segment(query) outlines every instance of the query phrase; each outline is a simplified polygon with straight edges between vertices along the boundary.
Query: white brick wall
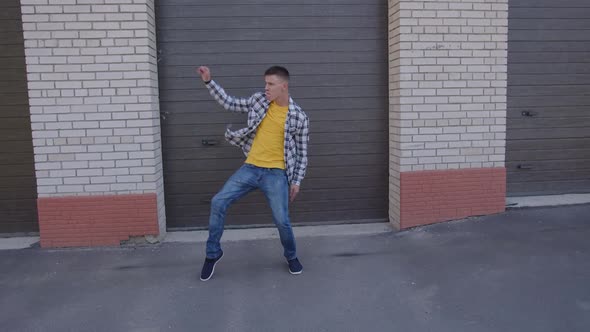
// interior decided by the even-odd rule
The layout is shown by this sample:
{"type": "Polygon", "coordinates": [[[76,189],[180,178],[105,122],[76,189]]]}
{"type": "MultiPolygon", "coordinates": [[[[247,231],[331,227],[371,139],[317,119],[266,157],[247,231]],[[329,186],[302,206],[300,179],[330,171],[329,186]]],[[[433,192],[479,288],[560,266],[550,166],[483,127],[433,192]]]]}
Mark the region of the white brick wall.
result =
{"type": "Polygon", "coordinates": [[[164,209],[156,52],[154,0],[21,0],[31,116],[33,132],[39,196],[94,195],[140,193],[157,193],[161,232],[165,218],[164,209]]]}
{"type": "Polygon", "coordinates": [[[438,1],[390,0],[390,113],[392,136],[391,160],[396,172],[463,168],[504,167],[506,107],[507,51],[507,23],[508,7],[507,0],[460,0],[438,1]]]}
{"type": "Polygon", "coordinates": [[[389,0],[389,7],[389,84],[390,94],[389,139],[390,145],[389,158],[389,211],[390,221],[394,224],[396,228],[400,229],[400,188],[401,150],[400,134],[402,130],[402,126],[401,111],[399,102],[400,94],[400,50],[399,45],[401,36],[400,17],[400,6],[399,1],[393,1],[389,0]]]}

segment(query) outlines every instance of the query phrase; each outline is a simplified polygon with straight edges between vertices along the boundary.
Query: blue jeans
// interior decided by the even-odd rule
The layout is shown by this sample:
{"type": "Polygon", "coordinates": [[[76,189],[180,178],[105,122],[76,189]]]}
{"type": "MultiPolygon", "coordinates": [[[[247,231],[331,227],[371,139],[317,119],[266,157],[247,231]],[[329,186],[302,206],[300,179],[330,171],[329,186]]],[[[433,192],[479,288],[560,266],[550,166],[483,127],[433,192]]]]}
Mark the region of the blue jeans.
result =
{"type": "Polygon", "coordinates": [[[227,210],[231,204],[255,189],[261,189],[268,201],[270,205],[274,222],[277,227],[284,250],[284,255],[287,260],[296,259],[296,246],[294,236],[290,222],[288,210],[289,198],[289,184],[285,170],[277,169],[262,168],[248,164],[244,164],[227,181],[219,193],[214,196],[211,202],[211,211],[209,225],[209,235],[206,247],[206,254],[207,258],[218,258],[221,254],[221,247],[220,242],[224,229],[225,218],[227,210]]]}

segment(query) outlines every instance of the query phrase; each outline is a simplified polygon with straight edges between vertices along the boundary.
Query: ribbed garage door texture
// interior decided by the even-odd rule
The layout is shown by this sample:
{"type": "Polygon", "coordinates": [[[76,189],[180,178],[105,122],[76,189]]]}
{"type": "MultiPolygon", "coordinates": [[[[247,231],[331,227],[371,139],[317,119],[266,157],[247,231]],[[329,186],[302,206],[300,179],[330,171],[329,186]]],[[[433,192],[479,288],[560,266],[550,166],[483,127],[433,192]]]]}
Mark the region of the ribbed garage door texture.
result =
{"type": "Polygon", "coordinates": [[[10,233],[33,232],[38,231],[38,224],[36,202],[36,189],[32,138],[29,111],[23,37],[20,4],[18,0],[2,0],[0,4],[0,150],[0,233],[10,233]]]}
{"type": "MultiPolygon", "coordinates": [[[[388,156],[387,23],[387,0],[298,0],[218,1],[160,0],[156,5],[159,55],[159,68],[167,222],[170,229],[207,226],[211,198],[245,159],[241,151],[225,142],[223,136],[226,126],[230,123],[234,129],[245,126],[247,116],[228,113],[212,99],[195,71],[199,65],[209,65],[214,79],[233,96],[247,96],[264,89],[264,71],[271,65],[285,65],[291,74],[291,95],[310,117],[309,168],[298,200],[291,205],[291,219],[294,224],[304,223],[385,221],[387,217],[388,185],[388,156]]],[[[227,225],[256,225],[272,223],[269,207],[260,192],[254,192],[230,208],[227,225]]]]}
{"type": "Polygon", "coordinates": [[[507,190],[509,196],[539,195],[590,192],[590,0],[511,0],[509,6],[508,89],[507,140],[507,190]]]}

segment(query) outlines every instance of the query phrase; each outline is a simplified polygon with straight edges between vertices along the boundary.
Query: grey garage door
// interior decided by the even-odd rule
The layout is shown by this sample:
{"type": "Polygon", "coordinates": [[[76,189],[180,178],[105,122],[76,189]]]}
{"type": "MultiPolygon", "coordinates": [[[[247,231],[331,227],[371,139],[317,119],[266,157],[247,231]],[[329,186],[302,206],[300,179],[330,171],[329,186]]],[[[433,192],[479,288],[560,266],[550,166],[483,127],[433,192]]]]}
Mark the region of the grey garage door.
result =
{"type": "Polygon", "coordinates": [[[509,15],[507,147],[506,159],[508,195],[515,196],[590,192],[590,0],[510,0],[509,15]]]}
{"type": "MultiPolygon", "coordinates": [[[[310,117],[311,137],[308,174],[302,185],[302,194],[290,208],[293,223],[386,221],[387,217],[388,158],[387,17],[387,0],[264,0],[250,1],[228,0],[160,0],[156,5],[163,148],[167,223],[170,228],[202,227],[207,225],[211,197],[220,189],[224,182],[245,160],[242,153],[224,141],[223,134],[227,124],[233,124],[234,128],[244,125],[247,117],[226,112],[212,100],[195,71],[198,65],[209,65],[214,78],[233,96],[247,96],[264,88],[263,72],[267,67],[277,64],[286,66],[292,74],[291,94],[310,117]]],[[[270,212],[261,194],[257,191],[231,207],[227,225],[254,225],[271,223],[270,212]]]]}
{"type": "Polygon", "coordinates": [[[38,228],[36,201],[36,189],[31,129],[29,113],[23,38],[20,5],[19,0],[2,0],[0,4],[0,150],[0,233],[37,232],[38,228]]]}

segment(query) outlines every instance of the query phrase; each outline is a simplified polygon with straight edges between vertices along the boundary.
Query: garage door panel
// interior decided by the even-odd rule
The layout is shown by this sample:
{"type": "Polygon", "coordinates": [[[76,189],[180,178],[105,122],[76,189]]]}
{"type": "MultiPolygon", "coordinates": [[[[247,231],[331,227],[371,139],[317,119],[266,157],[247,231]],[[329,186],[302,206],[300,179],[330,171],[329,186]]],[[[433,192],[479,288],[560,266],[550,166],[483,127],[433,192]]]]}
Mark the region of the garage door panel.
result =
{"type": "Polygon", "coordinates": [[[38,230],[36,201],[37,193],[34,164],[32,137],[29,111],[23,36],[20,8],[20,2],[16,0],[5,0],[0,2],[0,134],[0,233],[9,233],[34,232],[38,230]]]}
{"type": "MultiPolygon", "coordinates": [[[[382,74],[385,72],[373,63],[357,63],[353,66],[343,66],[342,64],[330,63],[315,63],[312,67],[308,64],[296,64],[289,64],[288,70],[295,76],[320,75],[330,75],[334,74],[343,75],[376,74],[382,74]]],[[[212,73],[214,77],[227,77],[230,81],[233,77],[246,76],[256,76],[261,77],[265,70],[271,65],[256,64],[248,66],[236,65],[226,65],[215,67],[212,73]]],[[[172,64],[159,69],[159,77],[183,77],[196,78],[196,67],[204,63],[197,63],[197,57],[195,57],[192,64],[172,64]]]]}
{"type": "Polygon", "coordinates": [[[584,96],[577,96],[574,98],[569,98],[566,96],[521,96],[509,95],[510,97],[508,100],[508,107],[523,107],[542,106],[579,106],[590,105],[590,95],[584,96]]]}
{"type": "MultiPolygon", "coordinates": [[[[328,104],[332,99],[345,98],[351,99],[358,98],[366,99],[380,97],[386,97],[387,93],[384,88],[377,88],[373,86],[366,86],[362,87],[316,87],[294,88],[292,96],[305,95],[307,98],[322,99],[324,104],[328,104]],[[330,97],[324,97],[326,90],[331,91],[330,97]]],[[[210,95],[206,92],[202,92],[197,90],[185,90],[183,91],[175,90],[162,91],[160,100],[164,102],[175,100],[176,101],[198,101],[210,95]]],[[[238,91],[226,91],[229,95],[237,97],[251,96],[254,92],[261,90],[260,89],[241,89],[238,91]]],[[[298,105],[301,98],[297,98],[298,105]]],[[[302,103],[299,105],[308,106],[302,103]]]]}
{"type": "MultiPolygon", "coordinates": [[[[375,219],[387,220],[388,150],[387,2],[372,0],[367,2],[333,1],[315,1],[316,5],[280,0],[247,3],[231,1],[175,4],[161,0],[156,8],[160,57],[159,67],[162,120],[163,153],[167,206],[167,219],[171,227],[202,227],[208,224],[209,204],[206,197],[213,195],[244,161],[242,151],[223,142],[223,134],[228,124],[237,129],[244,127],[247,117],[226,113],[212,100],[195,73],[196,66],[203,64],[211,66],[213,77],[232,96],[248,96],[263,88],[263,72],[272,64],[286,65],[292,75],[290,91],[294,99],[310,115],[311,137],[309,149],[310,164],[303,188],[311,194],[305,198],[304,192],[292,211],[293,222],[321,222],[375,219]],[[202,146],[202,139],[219,140],[216,146],[202,146]],[[174,197],[199,198],[197,203],[182,201],[174,197]]],[[[259,212],[266,203],[262,195],[254,195],[235,205],[228,219],[228,224],[240,225],[272,223],[269,211],[259,212]]]]}
{"type": "Polygon", "coordinates": [[[2,149],[11,151],[7,153],[0,154],[0,164],[6,166],[10,165],[11,166],[26,165],[30,163],[31,156],[33,152],[31,149],[26,152],[17,152],[17,147],[11,148],[7,148],[3,147],[2,149]]]}
{"type": "MultiPolygon", "coordinates": [[[[313,109],[318,111],[327,110],[346,110],[364,108],[380,108],[387,107],[387,102],[376,98],[365,98],[361,97],[355,98],[308,98],[294,96],[299,104],[305,105],[305,109],[313,109]],[[329,99],[327,104],[325,99],[329,99]]],[[[196,101],[192,102],[180,101],[167,101],[166,103],[162,103],[161,112],[178,113],[211,113],[226,112],[219,108],[219,104],[214,101],[196,101]]]]}
{"type": "Polygon", "coordinates": [[[29,125],[29,118],[25,116],[21,117],[3,118],[0,122],[0,130],[4,130],[18,128],[23,127],[27,125],[29,125]]]}
{"type": "MultiPolygon", "coordinates": [[[[364,51],[376,51],[382,48],[382,39],[371,39],[355,40],[352,38],[348,40],[277,40],[272,43],[272,50],[266,51],[279,52],[343,52],[363,50],[364,51]]],[[[193,54],[193,55],[214,53],[241,53],[246,54],[259,52],[268,48],[268,42],[261,40],[250,40],[248,41],[232,41],[233,49],[228,49],[226,41],[210,41],[205,44],[198,42],[179,42],[167,41],[161,43],[161,49],[168,50],[161,55],[164,57],[174,54],[193,54]]],[[[360,20],[359,26],[367,27],[378,26],[380,23],[371,17],[365,18],[356,18],[352,17],[343,19],[355,21],[360,20]],[[365,21],[372,23],[366,25],[365,21]]],[[[223,24],[233,24],[234,20],[229,22],[216,19],[212,19],[216,22],[223,24]]],[[[318,18],[319,22],[324,22],[323,18],[318,18]]],[[[291,18],[280,18],[280,20],[288,20],[291,18]]],[[[293,20],[300,21],[300,18],[292,18],[293,20]]],[[[268,24],[264,20],[263,24],[268,24]]],[[[188,24],[193,25],[190,21],[188,24]]],[[[583,43],[580,47],[584,47],[583,43]]],[[[242,24],[235,24],[239,26],[242,24]]]]}
{"type": "Polygon", "coordinates": [[[582,192],[590,192],[588,185],[590,178],[590,116],[588,112],[590,105],[590,59],[588,55],[590,48],[590,21],[589,17],[590,3],[586,1],[510,0],[509,19],[507,126],[506,161],[508,195],[515,196],[558,194],[582,192]]]}
{"type": "MultiPolygon", "coordinates": [[[[377,209],[384,208],[387,204],[387,200],[374,198],[362,199],[355,198],[344,200],[334,199],[327,201],[306,201],[305,204],[298,200],[290,206],[290,213],[295,214],[326,210],[347,210],[370,209],[377,209]]],[[[241,201],[232,206],[237,210],[239,209],[239,213],[243,215],[263,215],[272,213],[268,204],[261,196],[260,198],[248,205],[246,201],[241,201]]],[[[171,215],[176,216],[190,215],[204,217],[210,216],[209,204],[202,204],[202,207],[197,214],[192,214],[194,210],[193,205],[187,205],[175,206],[171,215]]]]}
{"type": "Polygon", "coordinates": [[[590,159],[569,159],[563,160],[547,159],[549,160],[535,161],[511,161],[507,161],[506,166],[508,170],[508,173],[522,173],[527,171],[530,169],[520,170],[518,169],[518,165],[524,165],[529,166],[531,170],[538,171],[550,171],[561,172],[561,170],[565,170],[584,169],[588,168],[588,164],[590,161],[590,159]]]}
{"type": "Polygon", "coordinates": [[[534,115],[533,120],[539,119],[560,118],[568,118],[572,117],[577,118],[582,118],[590,115],[588,112],[589,106],[568,106],[564,107],[554,106],[552,107],[538,107],[530,108],[532,107],[512,108],[508,109],[507,116],[509,120],[509,125],[512,126],[512,120],[523,119],[523,112],[530,112],[534,115]]]}
{"type": "MultiPolygon", "coordinates": [[[[26,73],[24,72],[25,68],[24,63],[22,67],[9,68],[1,67],[0,68],[0,77],[1,77],[6,81],[15,81],[22,80],[26,78],[26,73]]],[[[6,103],[2,103],[3,106],[8,105],[10,105],[6,103]]],[[[14,103],[11,104],[14,105],[14,103]]]]}
{"type": "Polygon", "coordinates": [[[230,9],[221,0],[218,4],[212,5],[198,5],[194,4],[179,6],[160,6],[161,1],[158,5],[158,18],[190,18],[213,17],[229,19],[233,17],[240,17],[244,16],[257,17],[261,19],[265,17],[300,17],[304,18],[318,16],[323,17],[346,16],[382,16],[382,10],[388,8],[383,5],[379,6],[375,5],[308,5],[292,4],[283,2],[275,4],[233,4],[230,9]]]}
{"type": "MultiPolygon", "coordinates": [[[[383,5],[382,0],[361,0],[363,1],[355,0],[291,0],[288,4],[295,5],[357,5],[362,4],[383,5]]],[[[160,1],[157,5],[163,6],[194,5],[195,0],[166,0],[165,2],[160,1]]],[[[285,0],[257,0],[252,2],[253,3],[261,5],[285,5],[285,0]]],[[[225,5],[242,5],[246,2],[242,0],[223,0],[221,3],[225,5]]],[[[221,2],[218,0],[200,0],[197,4],[204,5],[217,5],[221,2]]],[[[567,1],[580,1],[578,0],[564,0],[567,1]]]]}
{"type": "Polygon", "coordinates": [[[19,216],[14,219],[20,220],[15,222],[7,222],[3,223],[2,228],[2,233],[7,234],[20,234],[25,235],[30,234],[32,235],[37,233],[38,227],[37,217],[35,216],[31,217],[30,220],[35,220],[30,222],[22,222],[22,220],[26,220],[27,216],[19,216]]]}
{"type": "MultiPolygon", "coordinates": [[[[26,192],[30,192],[33,187],[36,191],[36,182],[31,180],[30,176],[16,177],[18,176],[7,176],[7,172],[14,167],[2,164],[0,167],[0,170],[6,171],[0,178],[1,179],[0,188],[7,189],[12,189],[13,192],[19,191],[26,192]]],[[[17,164],[13,166],[24,167],[28,165],[21,165],[17,164]]],[[[6,190],[9,196],[10,196],[9,191],[10,190],[6,190]]]]}
{"type": "Polygon", "coordinates": [[[537,116],[533,119],[523,118],[512,118],[510,126],[511,129],[523,129],[546,128],[572,128],[572,130],[576,130],[573,128],[581,128],[587,130],[590,126],[590,113],[587,117],[547,118],[542,118],[537,116]]]}
{"type": "Polygon", "coordinates": [[[16,157],[17,156],[28,156],[30,159],[30,156],[33,152],[33,146],[25,146],[18,144],[11,144],[7,143],[9,144],[4,144],[0,145],[0,159],[3,153],[5,158],[9,153],[14,153],[16,157]]]}
{"type": "Polygon", "coordinates": [[[508,92],[510,95],[529,96],[564,96],[570,98],[574,98],[578,96],[587,96],[589,92],[587,86],[583,85],[559,85],[557,86],[535,86],[531,87],[523,86],[512,86],[508,88],[508,92]]]}
{"type": "Polygon", "coordinates": [[[511,30],[540,30],[544,29],[551,30],[567,30],[586,29],[588,22],[588,18],[580,18],[578,19],[537,19],[519,20],[515,20],[511,25],[511,30]]]}
{"type": "MultiPolygon", "coordinates": [[[[28,105],[28,96],[27,92],[14,93],[6,93],[2,92],[1,94],[0,92],[0,100],[2,100],[2,104],[6,106],[11,105],[16,105],[20,106],[24,105],[28,105]]],[[[25,79],[25,76],[21,76],[21,79],[25,79]]],[[[8,79],[12,80],[14,79],[10,78],[8,79]]]]}
{"type": "Polygon", "coordinates": [[[546,129],[507,129],[507,139],[515,140],[536,139],[552,139],[575,138],[586,138],[590,137],[590,131],[587,130],[587,128],[578,128],[574,130],[571,128],[548,128],[546,129]]]}
{"type": "Polygon", "coordinates": [[[22,31],[22,23],[16,20],[0,20],[0,31],[5,32],[17,32],[22,31]]]}
{"type": "Polygon", "coordinates": [[[559,30],[546,29],[526,30],[519,30],[509,29],[508,35],[511,40],[518,41],[522,40],[527,41],[590,41],[590,35],[584,30],[577,29],[559,30]]]}
{"type": "Polygon", "coordinates": [[[513,83],[511,87],[523,86],[532,87],[536,86],[551,85],[590,85],[590,74],[573,74],[565,76],[560,74],[545,74],[541,75],[512,75],[511,82],[513,83]]]}
{"type": "MultiPolygon", "coordinates": [[[[20,10],[20,3],[18,3],[13,0],[3,0],[5,1],[0,1],[0,8],[3,10],[0,10],[0,19],[3,20],[15,20],[19,22],[20,22],[21,11],[20,10]],[[18,18],[20,19],[15,19],[18,18]]],[[[21,36],[22,39],[22,33],[20,36],[21,36]]]]}
{"type": "MultiPolygon", "coordinates": [[[[347,166],[329,167],[318,167],[312,168],[306,173],[306,179],[327,178],[341,178],[353,173],[356,176],[372,176],[375,172],[375,168],[370,165],[345,165],[347,166]]],[[[178,172],[178,174],[172,174],[167,177],[170,184],[177,183],[183,183],[187,181],[191,181],[191,183],[204,182],[213,182],[224,183],[232,172],[229,172],[225,170],[215,170],[211,171],[196,171],[178,172]]],[[[374,160],[373,162],[374,166],[378,166],[374,160]]]]}
{"type": "MultiPolygon", "coordinates": [[[[243,164],[245,158],[242,154],[239,158],[211,160],[180,159],[170,160],[166,160],[166,164],[167,172],[171,173],[175,172],[196,171],[204,171],[213,169],[220,170],[234,171],[243,164]]],[[[387,162],[388,155],[378,154],[363,154],[358,155],[359,158],[352,158],[348,155],[318,156],[309,162],[324,167],[328,167],[344,165],[373,165],[377,167],[387,162]]]]}
{"type": "Polygon", "coordinates": [[[546,7],[553,8],[559,7],[568,8],[579,8],[590,7],[590,3],[587,2],[587,0],[559,0],[560,6],[556,6],[556,0],[517,0],[510,2],[510,6],[516,8],[516,7],[533,8],[538,7],[542,8],[546,7]]]}
{"type": "MultiPolygon", "coordinates": [[[[573,178],[586,178],[590,179],[590,168],[583,169],[561,170],[560,172],[546,171],[526,170],[518,172],[518,182],[527,182],[532,181],[536,182],[551,181],[569,181],[573,178]]],[[[516,172],[515,172],[508,175],[517,174],[516,172]]]]}
{"type": "MultiPolygon", "coordinates": [[[[343,162],[333,161],[334,166],[326,167],[320,167],[310,168],[306,177],[312,179],[322,177],[318,174],[329,174],[325,177],[344,177],[340,174],[357,177],[360,176],[374,176],[385,159],[379,156],[367,154],[363,154],[359,156],[360,161],[352,162],[343,162]],[[353,169],[361,169],[365,168],[367,169],[355,173],[353,169]],[[345,168],[338,171],[334,171],[340,168],[345,168]]],[[[168,175],[167,180],[169,184],[196,183],[224,183],[243,163],[243,159],[233,162],[236,167],[228,166],[221,166],[217,169],[213,170],[202,166],[202,170],[187,165],[177,164],[170,167],[176,170],[175,174],[168,175]]],[[[225,164],[226,159],[218,159],[225,164]]],[[[322,156],[326,159],[333,156],[322,156]]],[[[313,159],[321,159],[322,155],[313,159]]],[[[335,156],[334,160],[342,159],[335,156]]],[[[171,160],[170,164],[174,163],[171,160]]]]}
{"type": "Polygon", "coordinates": [[[530,139],[526,140],[510,140],[506,142],[506,147],[508,151],[516,152],[520,150],[527,150],[531,148],[531,146],[536,147],[541,147],[547,150],[564,149],[586,149],[590,148],[590,138],[567,138],[565,139],[540,139],[534,140],[530,139]]]}
{"type": "MultiPolygon", "coordinates": [[[[350,121],[355,120],[382,120],[385,112],[383,109],[358,109],[345,112],[338,110],[323,110],[314,113],[314,121],[330,121],[333,119],[346,120],[350,121]]],[[[168,115],[166,120],[168,124],[174,125],[183,124],[189,125],[192,124],[198,124],[202,121],[190,113],[182,113],[178,114],[172,114],[168,115]]],[[[245,119],[245,115],[235,115],[222,111],[218,111],[218,112],[207,114],[208,119],[213,123],[227,123],[228,120],[232,121],[239,117],[245,119]]]]}
{"type": "Polygon", "coordinates": [[[549,65],[545,64],[524,64],[512,65],[510,58],[508,66],[510,74],[590,74],[590,63],[558,63],[549,65]]]}
{"type": "Polygon", "coordinates": [[[584,148],[579,149],[571,149],[549,150],[542,149],[528,150],[523,150],[516,153],[508,153],[507,156],[511,161],[521,161],[525,162],[541,160],[542,161],[552,160],[556,160],[556,161],[565,159],[574,160],[585,160],[590,159],[590,149],[584,148]]]}
{"type": "MultiPolygon", "coordinates": [[[[381,209],[364,209],[362,210],[328,211],[317,211],[306,213],[295,213],[291,214],[291,221],[293,225],[301,225],[329,223],[347,223],[345,222],[357,223],[383,221],[381,209]]],[[[267,213],[258,215],[245,215],[228,213],[226,221],[226,227],[246,226],[250,227],[255,226],[267,226],[272,223],[271,215],[267,213]]],[[[181,229],[194,229],[196,224],[198,228],[207,229],[208,217],[199,217],[199,218],[183,216],[175,217],[177,226],[174,228],[181,229]]]]}
{"type": "MultiPolygon", "coordinates": [[[[373,153],[377,153],[383,149],[382,144],[366,143],[347,143],[345,144],[315,144],[308,153],[308,157],[335,155],[346,154],[373,153]]],[[[215,159],[219,158],[224,159],[240,156],[240,152],[233,146],[229,146],[225,147],[221,147],[211,148],[207,147],[201,148],[179,149],[168,149],[167,156],[175,158],[171,156],[181,156],[181,158],[185,158],[188,156],[197,156],[201,159],[215,159]]],[[[166,160],[173,160],[175,159],[170,159],[166,158],[166,160]]]]}
{"type": "MultiPolygon", "coordinates": [[[[206,114],[202,114],[202,116],[206,116],[209,125],[219,125],[218,128],[224,128],[226,124],[233,123],[242,123],[242,127],[246,127],[243,123],[248,119],[246,114],[231,112],[217,109],[206,114]]],[[[165,120],[167,124],[176,126],[177,125],[185,125],[189,126],[196,125],[203,125],[203,121],[202,117],[195,116],[195,113],[186,112],[188,113],[183,113],[175,114],[177,113],[167,114],[165,120]]],[[[217,131],[217,134],[223,134],[223,130],[222,132],[217,131]]]]}
{"type": "MultiPolygon", "coordinates": [[[[364,131],[372,131],[374,130],[383,131],[389,124],[382,121],[368,120],[364,120],[360,121],[346,121],[329,123],[329,121],[325,121],[311,124],[313,127],[313,133],[357,132],[364,131]]],[[[219,133],[224,133],[226,128],[226,124],[212,124],[210,125],[176,125],[172,131],[167,129],[164,136],[181,136],[204,135],[208,135],[218,137],[219,133]]],[[[239,124],[236,123],[231,127],[236,129],[241,128],[239,124]]]]}
{"type": "Polygon", "coordinates": [[[159,36],[170,42],[179,42],[200,40],[201,41],[229,41],[238,40],[242,41],[257,40],[267,40],[271,42],[275,40],[315,40],[319,39],[340,40],[348,40],[356,38],[362,39],[367,38],[378,38],[387,36],[383,31],[376,35],[374,28],[335,28],[333,29],[250,29],[233,30],[230,34],[226,31],[206,30],[164,30],[160,32],[159,36]]]}
{"type": "Polygon", "coordinates": [[[9,144],[16,144],[13,142],[16,142],[31,141],[31,145],[32,144],[30,128],[30,125],[28,128],[6,129],[2,129],[2,139],[6,141],[8,145],[9,144]],[[13,143],[8,143],[8,142],[12,142],[13,143]]]}
{"type": "MultiPolygon", "coordinates": [[[[296,87],[292,89],[294,96],[300,95],[304,95],[309,98],[320,98],[329,94],[330,98],[349,97],[361,97],[365,98],[374,97],[385,97],[387,92],[382,88],[376,88],[373,86],[357,86],[355,87],[296,87]]],[[[176,100],[190,101],[195,100],[201,100],[205,98],[211,97],[208,92],[201,89],[188,89],[186,90],[162,90],[161,101],[176,100]]],[[[260,91],[261,88],[257,89],[239,89],[225,90],[229,95],[238,97],[241,96],[250,96],[256,91],[260,91]]]]}
{"type": "MultiPolygon", "coordinates": [[[[263,49],[256,53],[242,53],[242,52],[218,54],[200,54],[199,59],[210,66],[221,64],[234,64],[243,65],[277,63],[288,64],[295,63],[302,64],[309,63],[314,64],[329,61],[333,63],[340,63],[373,62],[379,61],[388,56],[374,52],[361,50],[345,52],[313,52],[313,56],[301,56],[305,53],[293,51],[289,52],[278,52],[274,50],[269,50],[265,53],[263,49]]],[[[178,54],[180,55],[171,54],[162,57],[163,65],[167,63],[190,63],[194,61],[194,54],[178,54]]]]}
{"type": "MultiPolygon", "coordinates": [[[[17,45],[18,47],[18,41],[22,42],[22,32],[20,31],[12,31],[6,32],[0,31],[0,46],[5,47],[6,47],[17,45]]],[[[14,17],[20,17],[20,13],[18,13],[17,16],[12,17],[11,19],[14,19],[14,17]]],[[[0,19],[2,19],[1,17],[0,15],[0,19]]]]}
{"type": "MultiPolygon", "coordinates": [[[[369,132],[359,132],[315,133],[314,132],[313,139],[314,144],[322,144],[336,142],[354,137],[354,142],[359,143],[381,143],[384,137],[388,135],[387,131],[379,132],[371,131],[369,132]]],[[[202,140],[207,139],[212,139],[217,141],[219,146],[230,146],[221,135],[212,137],[213,136],[205,136],[194,135],[187,137],[168,136],[166,138],[170,145],[176,148],[188,148],[198,146],[202,146],[202,140]]]]}
{"type": "MultiPolygon", "coordinates": [[[[301,186],[304,186],[306,190],[323,189],[342,190],[353,190],[357,188],[376,187],[384,184],[387,180],[382,177],[387,173],[375,171],[374,173],[369,176],[356,176],[352,175],[338,178],[319,178],[312,181],[307,181],[301,186]]],[[[189,192],[193,192],[196,188],[201,192],[219,191],[225,181],[219,181],[205,182],[191,181],[191,179],[187,179],[183,183],[174,183],[170,192],[172,194],[179,194],[189,192]]],[[[227,177],[223,180],[227,180],[236,169],[227,172],[227,177]]],[[[338,191],[333,191],[333,195],[337,195],[338,191]]]]}
{"type": "Polygon", "coordinates": [[[36,200],[32,198],[24,199],[16,199],[6,199],[0,200],[0,210],[2,210],[4,214],[3,217],[10,215],[22,214],[28,216],[34,216],[36,212],[27,208],[33,204],[36,204],[36,200]]]}
{"type": "MultiPolygon", "coordinates": [[[[208,203],[217,192],[218,189],[207,192],[202,192],[198,194],[179,194],[169,195],[169,199],[168,201],[171,206],[185,206],[199,204],[208,203]]],[[[341,191],[338,197],[340,199],[349,199],[362,198],[366,199],[371,198],[383,198],[383,192],[387,190],[387,185],[383,185],[379,187],[374,187],[358,188],[353,191],[341,191]]],[[[325,200],[326,201],[334,199],[333,192],[328,189],[319,189],[311,190],[304,187],[297,199],[297,203],[301,203],[309,201],[325,200]]],[[[243,202],[246,204],[252,204],[259,203],[259,198],[255,194],[244,196],[244,198],[239,202],[243,202]]]]}
{"type": "MultiPolygon", "coordinates": [[[[311,75],[307,77],[291,76],[289,84],[290,88],[309,87],[323,87],[346,86],[356,87],[369,86],[379,86],[376,81],[387,79],[386,73],[379,75],[375,74],[371,75],[311,75]]],[[[262,75],[250,76],[242,76],[230,77],[226,79],[221,78],[216,75],[215,79],[225,80],[224,89],[261,89],[261,79],[262,75]]],[[[196,77],[178,78],[163,78],[160,83],[167,88],[161,90],[162,92],[170,90],[181,89],[187,89],[187,87],[202,88],[200,78],[196,77]]]]}
{"type": "MultiPolygon", "coordinates": [[[[230,157],[234,155],[242,155],[242,153],[232,145],[226,141],[223,136],[198,136],[185,136],[179,137],[167,136],[164,146],[168,154],[181,156],[190,155],[193,153],[198,153],[226,155],[230,157]],[[226,150],[233,151],[239,151],[232,155],[228,154],[226,150]],[[211,142],[216,145],[206,145],[203,141],[211,142]]],[[[319,133],[314,136],[314,144],[308,148],[316,150],[316,147],[321,147],[320,151],[329,147],[327,146],[340,143],[333,143],[347,139],[351,136],[356,138],[353,143],[344,143],[348,144],[374,145],[383,146],[385,143],[381,139],[386,132],[376,132],[371,131],[367,132],[361,132],[319,133]]],[[[176,158],[172,157],[168,160],[174,160],[178,159],[182,160],[187,158],[178,157],[176,158]]]]}
{"type": "MultiPolygon", "coordinates": [[[[25,64],[23,64],[22,59],[22,57],[14,56],[7,56],[6,54],[2,54],[4,55],[0,58],[2,62],[4,67],[7,68],[18,69],[25,68],[25,64]]],[[[13,47],[18,45],[13,45],[12,49],[13,47]]],[[[21,32],[15,32],[18,33],[23,33],[21,32]]]]}
{"type": "Polygon", "coordinates": [[[27,84],[25,81],[21,80],[17,80],[15,81],[4,81],[0,82],[0,90],[4,93],[21,93],[22,91],[27,89],[27,84]]]}
{"type": "MultiPolygon", "coordinates": [[[[545,5],[547,8],[522,7],[517,7],[512,5],[520,0],[510,0],[510,9],[509,16],[511,20],[520,19],[584,19],[590,17],[590,7],[585,6],[583,7],[567,7],[567,3],[558,3],[554,1],[552,5],[545,5]]],[[[539,7],[543,6],[544,4],[540,4],[539,7]]],[[[509,25],[511,28],[510,22],[509,25]]]]}
{"type": "MultiPolygon", "coordinates": [[[[355,132],[370,131],[374,129],[380,132],[387,128],[388,124],[376,119],[370,119],[368,120],[342,120],[337,123],[327,120],[323,121],[319,121],[312,123],[314,133],[355,132]]],[[[173,132],[169,132],[167,131],[165,136],[191,136],[196,134],[201,135],[212,135],[217,137],[224,133],[229,123],[232,129],[237,129],[245,127],[245,125],[237,121],[233,122],[204,124],[182,125],[176,125],[173,132]]]]}
{"type": "MultiPolygon", "coordinates": [[[[510,55],[522,52],[559,52],[565,49],[569,50],[569,52],[586,52],[590,51],[590,44],[585,41],[510,41],[510,55]]],[[[511,25],[520,23],[525,24],[529,24],[531,20],[511,20],[511,25]]],[[[587,22],[585,18],[584,22],[587,22]]]]}
{"type": "Polygon", "coordinates": [[[0,119],[11,118],[28,118],[30,114],[23,114],[22,108],[21,110],[22,105],[5,105],[2,103],[0,103],[0,119]]]}
{"type": "MultiPolygon", "coordinates": [[[[18,47],[14,47],[14,46],[18,46],[18,44],[14,45],[4,45],[3,47],[4,49],[2,55],[0,55],[0,57],[20,57],[24,56],[24,49],[22,49],[18,47]]],[[[15,68],[16,67],[18,68],[22,66],[22,64],[16,64],[15,68]]],[[[1,22],[6,22],[4,21],[0,21],[1,22]]]]}
{"type": "Polygon", "coordinates": [[[552,64],[557,63],[590,63],[590,58],[588,55],[581,52],[570,53],[558,52],[513,52],[511,59],[511,64],[528,63],[526,64],[539,63],[548,63],[552,64]]]}
{"type": "MultiPolygon", "coordinates": [[[[559,0],[560,6],[556,6],[556,0],[514,0],[510,2],[510,7],[517,8],[517,7],[532,8],[537,8],[535,7],[544,8],[560,8],[558,7],[567,8],[579,8],[590,7],[590,3],[586,0],[559,0]]],[[[181,0],[173,0],[176,1],[183,1],[181,0]]]]}
{"type": "MultiPolygon", "coordinates": [[[[207,30],[241,29],[246,26],[250,29],[268,29],[268,27],[273,27],[273,29],[283,29],[293,27],[297,27],[301,21],[302,17],[266,17],[262,19],[258,17],[233,17],[228,20],[221,20],[218,18],[207,17],[209,18],[199,18],[200,24],[204,24],[207,30]]],[[[373,16],[365,16],[363,17],[332,17],[328,19],[324,17],[310,17],[306,18],[306,28],[322,29],[331,28],[356,28],[360,27],[369,28],[379,27],[384,23],[373,16]]],[[[172,27],[162,27],[161,31],[168,30],[173,31],[194,30],[194,22],[186,20],[172,27]]],[[[235,46],[243,46],[250,49],[253,45],[239,44],[235,46]]],[[[265,48],[269,44],[260,44],[265,48]]]]}

